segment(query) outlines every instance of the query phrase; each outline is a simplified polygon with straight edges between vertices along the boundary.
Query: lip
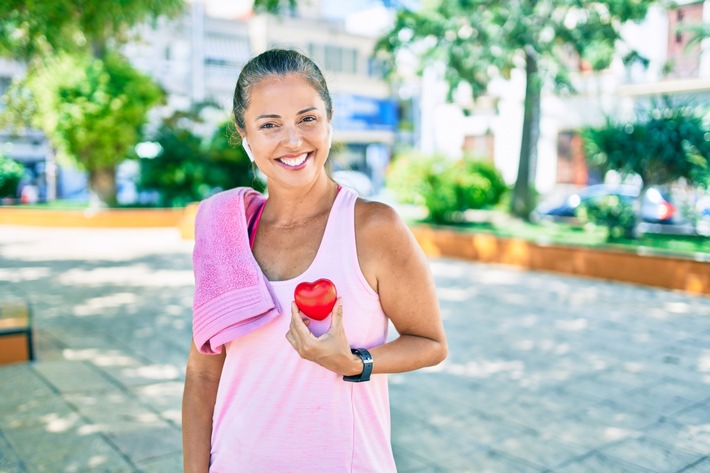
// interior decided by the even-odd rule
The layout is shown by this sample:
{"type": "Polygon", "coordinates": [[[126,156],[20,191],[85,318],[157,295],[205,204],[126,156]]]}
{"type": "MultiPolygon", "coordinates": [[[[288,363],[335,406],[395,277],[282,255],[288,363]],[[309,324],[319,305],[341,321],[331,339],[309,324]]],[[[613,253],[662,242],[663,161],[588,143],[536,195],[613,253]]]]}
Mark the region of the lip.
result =
{"type": "Polygon", "coordinates": [[[305,167],[312,156],[314,152],[310,152],[306,153],[305,152],[306,156],[303,162],[297,166],[291,166],[280,160],[284,158],[288,159],[292,159],[297,158],[303,155],[305,153],[301,153],[293,155],[288,155],[282,156],[275,161],[282,167],[289,170],[299,170],[305,167]]]}

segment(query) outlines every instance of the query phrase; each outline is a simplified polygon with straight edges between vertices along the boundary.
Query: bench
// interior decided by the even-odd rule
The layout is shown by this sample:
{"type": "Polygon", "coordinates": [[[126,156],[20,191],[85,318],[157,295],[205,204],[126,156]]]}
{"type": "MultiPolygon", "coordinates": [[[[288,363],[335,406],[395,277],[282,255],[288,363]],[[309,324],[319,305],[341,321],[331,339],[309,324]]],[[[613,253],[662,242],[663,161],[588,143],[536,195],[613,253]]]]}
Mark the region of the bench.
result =
{"type": "Polygon", "coordinates": [[[3,284],[0,287],[0,365],[34,360],[34,356],[32,340],[32,321],[31,308],[28,300],[17,288],[3,284]]]}

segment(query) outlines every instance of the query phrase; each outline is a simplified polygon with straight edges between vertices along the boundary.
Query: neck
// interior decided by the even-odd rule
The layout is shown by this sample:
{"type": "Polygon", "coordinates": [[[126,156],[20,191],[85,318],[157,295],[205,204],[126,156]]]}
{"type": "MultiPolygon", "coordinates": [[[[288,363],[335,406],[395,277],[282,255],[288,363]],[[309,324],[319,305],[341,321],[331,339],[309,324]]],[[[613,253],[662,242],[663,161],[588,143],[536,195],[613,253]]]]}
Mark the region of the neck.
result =
{"type": "Polygon", "coordinates": [[[280,188],[269,188],[267,203],[261,219],[278,226],[293,226],[323,215],[329,211],[337,194],[338,185],[324,174],[322,179],[318,179],[308,189],[280,188]]]}

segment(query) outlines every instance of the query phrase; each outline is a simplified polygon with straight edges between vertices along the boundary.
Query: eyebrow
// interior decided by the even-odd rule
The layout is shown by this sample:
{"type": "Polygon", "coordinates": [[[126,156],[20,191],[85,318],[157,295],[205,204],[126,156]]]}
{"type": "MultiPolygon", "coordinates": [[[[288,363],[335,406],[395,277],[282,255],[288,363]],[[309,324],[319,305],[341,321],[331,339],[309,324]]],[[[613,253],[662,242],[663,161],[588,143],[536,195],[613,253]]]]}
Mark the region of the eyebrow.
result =
{"type": "MultiPolygon", "coordinates": [[[[281,118],[281,116],[276,114],[264,114],[256,117],[257,120],[261,119],[270,118],[281,118]]],[[[297,116],[308,112],[313,110],[317,110],[317,107],[313,106],[312,106],[297,112],[297,116]]]]}

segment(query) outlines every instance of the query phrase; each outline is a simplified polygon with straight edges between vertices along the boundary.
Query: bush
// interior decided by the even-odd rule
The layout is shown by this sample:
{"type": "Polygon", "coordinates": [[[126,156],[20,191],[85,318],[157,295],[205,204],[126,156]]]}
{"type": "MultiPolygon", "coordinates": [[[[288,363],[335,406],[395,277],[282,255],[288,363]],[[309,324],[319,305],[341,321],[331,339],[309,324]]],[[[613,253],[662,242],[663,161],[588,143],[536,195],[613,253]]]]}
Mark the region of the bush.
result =
{"type": "Polygon", "coordinates": [[[434,170],[441,172],[447,158],[440,156],[428,156],[417,154],[413,152],[397,156],[391,163],[386,174],[386,186],[393,191],[399,201],[407,204],[424,205],[424,200],[423,196],[428,185],[427,178],[434,170]]]}
{"type": "Polygon", "coordinates": [[[636,221],[635,212],[632,203],[627,200],[621,198],[617,195],[607,195],[597,199],[591,200],[581,205],[577,211],[577,215],[580,221],[606,227],[608,232],[607,235],[608,240],[615,240],[623,238],[634,239],[634,232],[636,221]]]}
{"type": "Polygon", "coordinates": [[[440,156],[431,156],[422,158],[398,158],[390,170],[388,178],[388,185],[403,202],[425,205],[429,212],[429,219],[438,223],[455,223],[463,220],[463,212],[470,209],[482,209],[491,207],[497,204],[508,189],[502,176],[492,163],[467,157],[456,161],[440,156]]]}
{"type": "Polygon", "coordinates": [[[160,195],[157,205],[167,207],[180,207],[203,199],[218,191],[241,186],[250,186],[262,190],[264,185],[254,177],[254,168],[241,147],[230,145],[230,138],[234,128],[227,122],[218,128],[210,139],[205,140],[191,131],[195,122],[172,117],[164,122],[153,139],[160,144],[162,151],[155,159],[141,159],[139,187],[143,190],[157,190],[160,195]]]}
{"type": "Polygon", "coordinates": [[[13,160],[0,155],[0,197],[7,197],[16,198],[17,196],[18,187],[24,175],[24,166],[21,164],[13,160]]]}

